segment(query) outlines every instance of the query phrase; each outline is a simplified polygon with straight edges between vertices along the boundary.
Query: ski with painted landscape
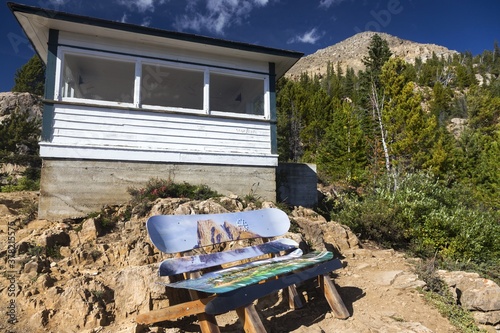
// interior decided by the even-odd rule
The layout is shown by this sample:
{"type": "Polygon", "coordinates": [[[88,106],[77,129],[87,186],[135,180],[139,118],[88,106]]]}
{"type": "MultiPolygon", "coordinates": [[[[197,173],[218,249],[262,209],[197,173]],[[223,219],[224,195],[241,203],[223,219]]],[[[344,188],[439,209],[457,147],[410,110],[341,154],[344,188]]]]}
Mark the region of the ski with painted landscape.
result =
{"type": "Polygon", "coordinates": [[[270,294],[274,292],[304,281],[326,274],[334,270],[341,268],[342,264],[339,259],[333,259],[321,263],[313,267],[308,268],[292,274],[269,280],[261,284],[254,284],[239,288],[229,292],[218,295],[207,303],[205,307],[205,312],[212,315],[220,314],[249,304],[255,300],[270,294]]]}
{"type": "Polygon", "coordinates": [[[165,260],[160,264],[159,271],[159,276],[168,276],[182,273],[195,271],[252,258],[268,254],[276,254],[282,252],[289,252],[298,248],[298,243],[290,239],[279,239],[269,242],[253,246],[228,251],[175,258],[165,260]]]}
{"type": "Polygon", "coordinates": [[[312,252],[304,255],[299,248],[289,254],[264,260],[255,261],[209,273],[197,278],[166,284],[170,287],[192,289],[208,293],[224,293],[256,283],[278,275],[285,274],[303,268],[315,265],[321,262],[327,261],[333,258],[333,254],[327,251],[319,252],[312,252]]]}

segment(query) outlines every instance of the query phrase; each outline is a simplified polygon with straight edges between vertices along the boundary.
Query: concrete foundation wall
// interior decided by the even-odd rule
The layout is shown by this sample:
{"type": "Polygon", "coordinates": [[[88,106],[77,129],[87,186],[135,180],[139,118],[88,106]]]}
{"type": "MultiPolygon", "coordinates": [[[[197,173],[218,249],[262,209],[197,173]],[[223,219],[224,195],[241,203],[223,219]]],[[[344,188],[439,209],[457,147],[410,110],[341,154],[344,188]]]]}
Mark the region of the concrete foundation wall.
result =
{"type": "Polygon", "coordinates": [[[191,184],[204,184],[223,195],[234,194],[242,196],[252,193],[256,196],[266,200],[276,201],[276,167],[260,167],[240,166],[175,164],[79,160],[65,160],[47,159],[43,161],[41,180],[41,192],[39,204],[39,218],[53,220],[72,217],[80,217],[99,210],[105,205],[120,204],[128,202],[131,198],[127,191],[129,187],[139,188],[144,186],[149,179],[154,178],[166,179],[170,178],[175,182],[187,182],[191,184]]]}
{"type": "Polygon", "coordinates": [[[288,163],[279,163],[277,170],[277,198],[279,202],[285,202],[290,205],[297,206],[301,206],[311,208],[316,207],[318,202],[317,180],[316,165],[314,164],[288,163]]]}

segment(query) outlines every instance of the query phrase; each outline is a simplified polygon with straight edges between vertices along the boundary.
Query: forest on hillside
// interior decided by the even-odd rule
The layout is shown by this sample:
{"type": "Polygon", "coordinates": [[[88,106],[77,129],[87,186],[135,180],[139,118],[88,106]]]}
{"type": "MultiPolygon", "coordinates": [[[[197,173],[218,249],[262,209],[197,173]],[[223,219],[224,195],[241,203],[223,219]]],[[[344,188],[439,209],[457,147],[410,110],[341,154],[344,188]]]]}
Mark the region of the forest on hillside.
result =
{"type": "Polygon", "coordinates": [[[469,53],[458,54],[446,58],[435,55],[425,62],[417,58],[413,65],[393,56],[386,41],[378,35],[374,35],[363,59],[366,70],[355,73],[353,69],[343,70],[338,64],[330,63],[326,75],[311,75],[304,72],[298,80],[281,79],[277,85],[278,145],[280,161],[316,163],[320,181],[332,189],[333,196],[325,200],[319,208],[334,219],[349,226],[364,238],[373,240],[391,247],[405,249],[424,257],[494,266],[498,270],[500,259],[500,167],[500,47],[495,41],[493,51],[486,50],[476,57],[469,53]],[[452,120],[463,126],[451,131],[452,120]]]}

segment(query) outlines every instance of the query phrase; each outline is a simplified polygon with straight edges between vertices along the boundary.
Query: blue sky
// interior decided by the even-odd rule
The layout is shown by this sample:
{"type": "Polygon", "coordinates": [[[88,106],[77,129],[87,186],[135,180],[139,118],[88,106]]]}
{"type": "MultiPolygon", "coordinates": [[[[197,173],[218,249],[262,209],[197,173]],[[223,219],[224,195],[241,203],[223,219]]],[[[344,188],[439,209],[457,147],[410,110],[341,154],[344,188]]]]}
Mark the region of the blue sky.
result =
{"type": "MultiPolygon", "coordinates": [[[[495,40],[500,42],[500,0],[299,0],[102,0],[98,1],[84,0],[19,0],[14,2],[76,14],[169,30],[178,31],[302,52],[307,55],[348,38],[359,32],[368,30],[385,32],[401,38],[417,42],[438,44],[458,51],[468,51],[478,55],[486,49],[492,51],[495,40]]],[[[2,47],[0,51],[0,91],[10,91],[13,85],[15,71],[28,61],[34,52],[4,1],[0,9],[2,47]]]]}

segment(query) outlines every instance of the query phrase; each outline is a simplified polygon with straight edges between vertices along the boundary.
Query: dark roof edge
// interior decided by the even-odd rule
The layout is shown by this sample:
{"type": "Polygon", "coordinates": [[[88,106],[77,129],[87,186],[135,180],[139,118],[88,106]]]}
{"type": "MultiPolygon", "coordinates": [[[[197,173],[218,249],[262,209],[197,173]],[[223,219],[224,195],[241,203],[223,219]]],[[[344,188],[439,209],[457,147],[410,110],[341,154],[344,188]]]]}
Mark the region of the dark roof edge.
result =
{"type": "Polygon", "coordinates": [[[273,48],[241,42],[232,41],[214,38],[205,36],[165,30],[141,26],[132,24],[113,21],[73,14],[47,9],[10,2],[6,3],[13,13],[18,12],[46,17],[52,19],[76,23],[86,24],[100,27],[124,31],[134,33],[139,33],[153,36],[173,39],[210,45],[221,47],[237,49],[250,52],[262,53],[277,56],[295,58],[300,59],[304,54],[300,52],[273,48]]]}

